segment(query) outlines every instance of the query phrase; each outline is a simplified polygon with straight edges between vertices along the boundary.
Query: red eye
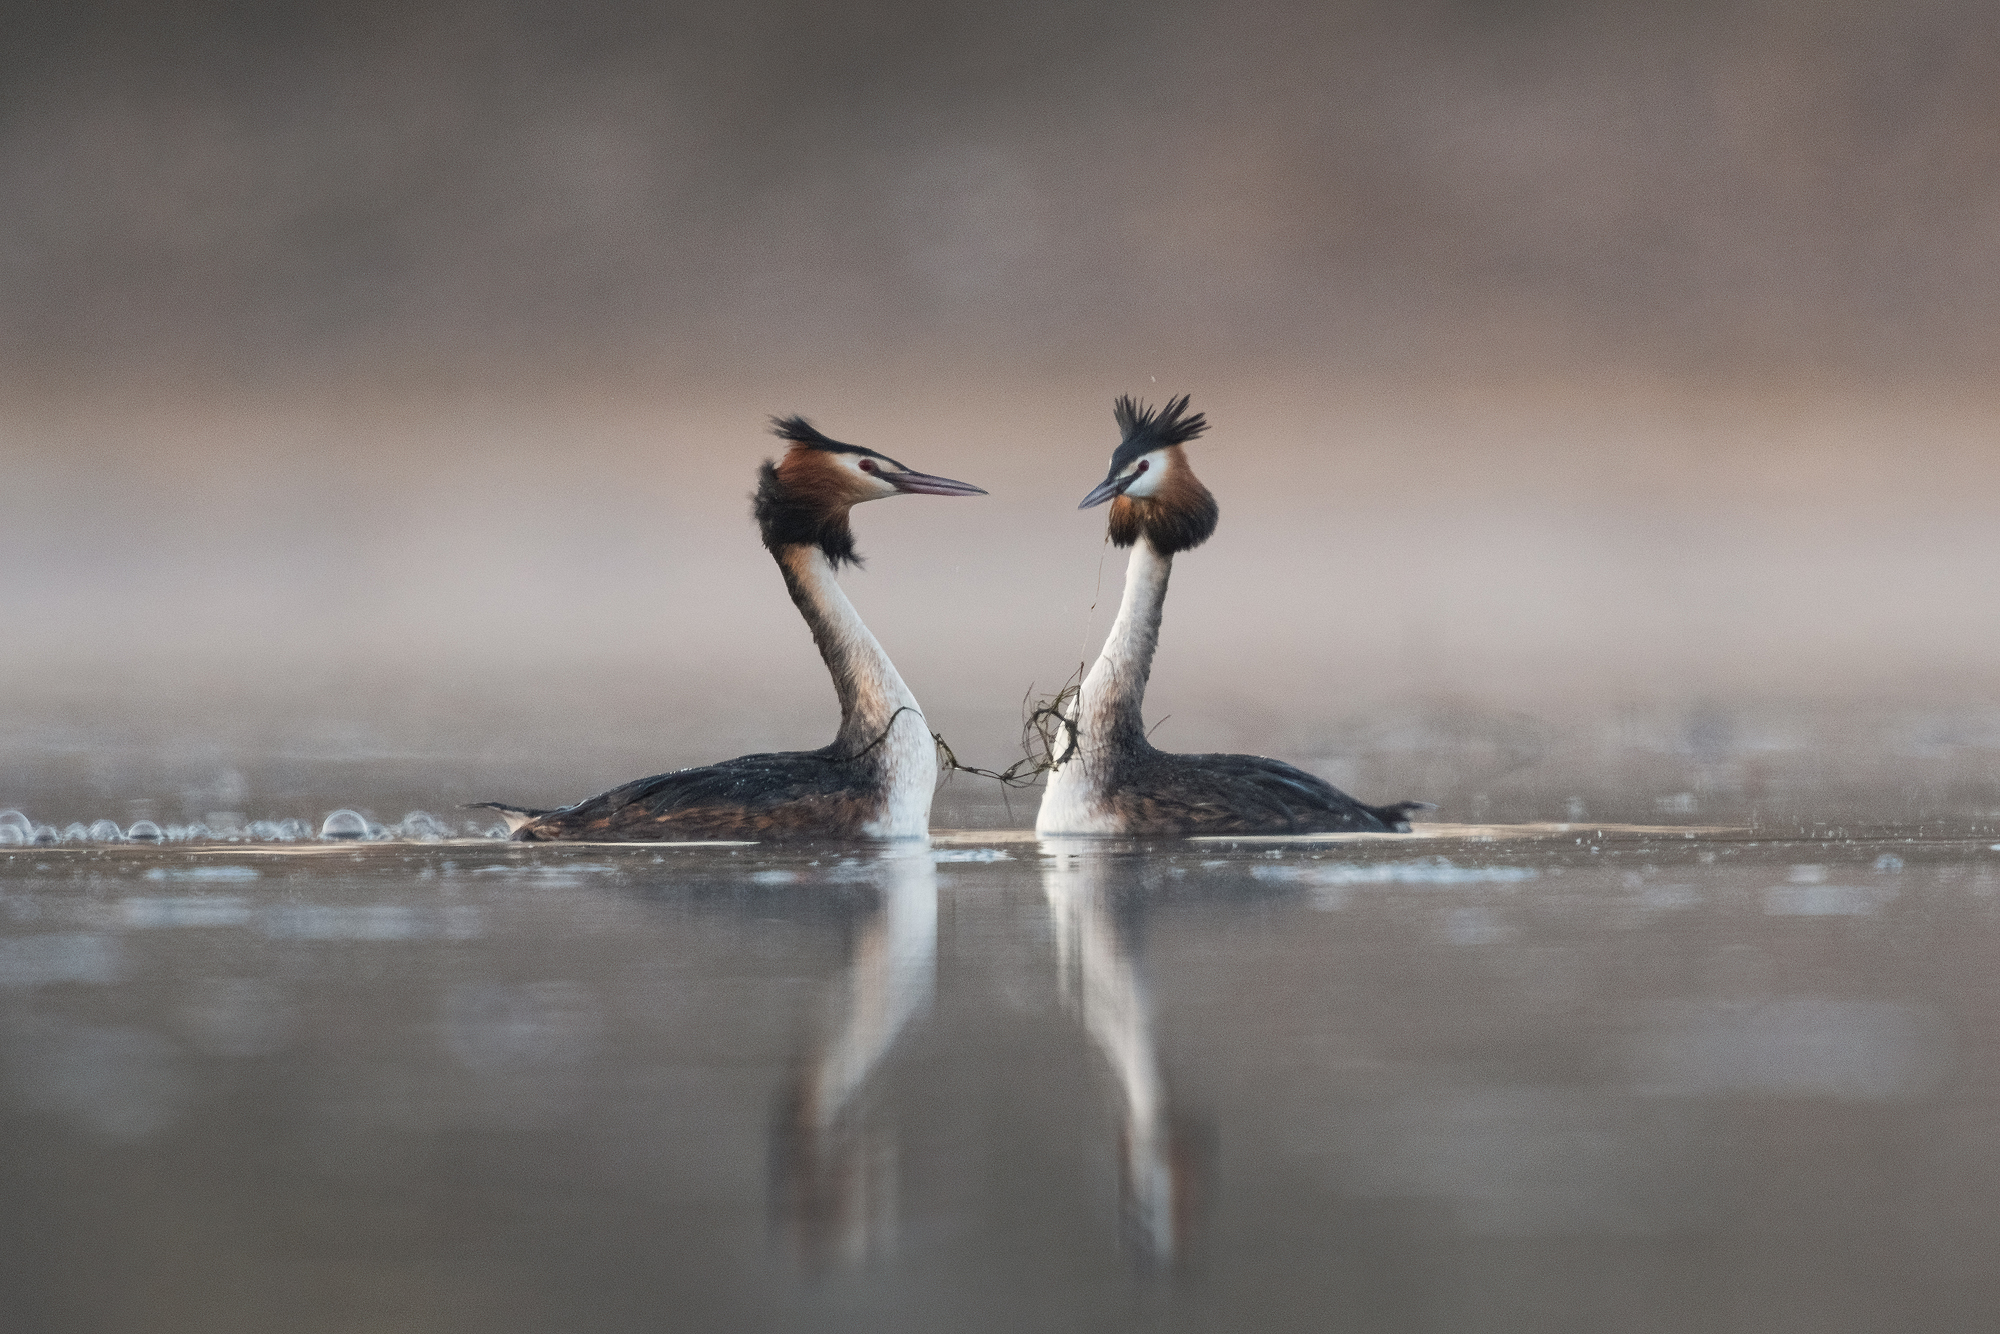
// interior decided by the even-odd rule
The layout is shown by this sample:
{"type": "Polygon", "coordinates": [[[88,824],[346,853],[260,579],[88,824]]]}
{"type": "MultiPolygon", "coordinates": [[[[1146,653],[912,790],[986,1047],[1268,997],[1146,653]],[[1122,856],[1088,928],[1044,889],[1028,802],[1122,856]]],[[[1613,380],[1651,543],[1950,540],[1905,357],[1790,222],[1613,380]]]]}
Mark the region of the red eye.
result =
{"type": "Polygon", "coordinates": [[[862,458],[859,463],[859,467],[866,472],[873,473],[877,472],[877,467],[873,460],[868,458],[862,458]]]}

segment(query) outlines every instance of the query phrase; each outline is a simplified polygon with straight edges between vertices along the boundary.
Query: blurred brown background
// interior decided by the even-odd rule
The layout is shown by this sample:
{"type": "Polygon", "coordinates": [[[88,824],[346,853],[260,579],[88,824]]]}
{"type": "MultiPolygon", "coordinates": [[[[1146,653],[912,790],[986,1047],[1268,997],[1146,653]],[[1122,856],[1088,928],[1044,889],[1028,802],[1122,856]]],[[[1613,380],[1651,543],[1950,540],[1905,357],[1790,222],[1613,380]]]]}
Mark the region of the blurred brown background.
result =
{"type": "MultiPolygon", "coordinates": [[[[1975,5],[1515,3],[910,5],[8,5],[0,77],[0,797],[47,820],[447,806],[476,796],[555,804],[644,772],[830,736],[831,691],[745,512],[765,414],[802,410],[829,432],[990,489],[985,501],[902,500],[861,510],[854,598],[961,757],[996,766],[1014,757],[1020,698],[1094,655],[1123,571],[1075,500],[1102,474],[1112,395],[1192,393],[1215,427],[1193,453],[1225,516],[1214,543],[1179,562],[1151,709],[1162,746],[1261,750],[1305,762],[1371,800],[1431,796],[1450,818],[1981,817],[2000,802],[1992,511],[2000,273],[2000,10],[1975,5]]],[[[947,790],[940,822],[1031,819],[963,778],[947,790]]]]}

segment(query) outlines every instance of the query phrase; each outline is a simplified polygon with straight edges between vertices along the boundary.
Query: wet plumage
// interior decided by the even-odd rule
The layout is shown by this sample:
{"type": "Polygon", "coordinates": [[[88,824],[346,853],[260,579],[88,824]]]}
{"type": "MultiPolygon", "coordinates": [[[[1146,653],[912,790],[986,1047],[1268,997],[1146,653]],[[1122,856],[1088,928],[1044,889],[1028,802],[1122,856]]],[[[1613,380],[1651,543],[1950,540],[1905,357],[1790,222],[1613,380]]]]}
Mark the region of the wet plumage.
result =
{"type": "Polygon", "coordinates": [[[1372,808],[1352,798],[1328,782],[1283,761],[1252,755],[1167,753],[1147,745],[1121,753],[1110,772],[1109,801],[1128,833],[1190,835],[1408,831],[1411,812],[1429,808],[1419,801],[1372,808]]]}
{"type": "Polygon", "coordinates": [[[651,841],[858,837],[880,804],[884,778],[879,765],[841,755],[831,746],[816,751],[757,754],[639,779],[562,810],[538,812],[514,834],[523,841],[651,841]]]}

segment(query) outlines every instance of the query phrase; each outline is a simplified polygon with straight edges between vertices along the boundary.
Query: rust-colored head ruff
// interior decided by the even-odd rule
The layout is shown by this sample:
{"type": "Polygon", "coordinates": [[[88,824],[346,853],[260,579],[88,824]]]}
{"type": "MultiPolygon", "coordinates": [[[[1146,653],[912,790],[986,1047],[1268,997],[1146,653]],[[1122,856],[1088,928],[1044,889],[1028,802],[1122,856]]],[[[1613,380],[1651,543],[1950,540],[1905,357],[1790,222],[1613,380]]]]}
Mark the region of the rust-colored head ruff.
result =
{"type": "Polygon", "coordinates": [[[1214,533],[1220,509],[1211,492],[1194,475],[1181,446],[1203,434],[1208,427],[1203,413],[1186,414],[1190,397],[1181,394],[1156,412],[1125,395],[1114,401],[1114,417],[1123,437],[1112,458],[1108,479],[1084,502],[1089,505],[1108,493],[1113,495],[1107,530],[1114,545],[1127,548],[1143,537],[1163,556],[1197,547],[1214,533]]]}
{"type": "Polygon", "coordinates": [[[789,443],[783,460],[764,462],[752,508],[765,544],[777,556],[786,547],[817,546],[834,566],[862,563],[854,550],[848,515],[854,504],[901,494],[963,496],[987,494],[971,484],[918,472],[879,452],[826,438],[802,417],[772,418],[772,432],[789,443]]]}
{"type": "Polygon", "coordinates": [[[1213,535],[1219,520],[1219,506],[1210,490],[1193,474],[1179,445],[1164,450],[1166,474],[1157,491],[1146,497],[1118,496],[1110,506],[1108,532],[1115,547],[1129,548],[1143,536],[1161,555],[1172,555],[1200,545],[1213,535]]]}
{"type": "Polygon", "coordinates": [[[766,460],[760,467],[758,488],[753,497],[753,511],[765,545],[775,555],[785,546],[817,545],[836,568],[843,564],[861,565],[862,561],[855,549],[848,516],[852,506],[873,496],[864,493],[854,473],[835,462],[834,455],[849,454],[887,457],[824,437],[802,417],[772,418],[772,433],[789,444],[780,461],[766,460]]]}

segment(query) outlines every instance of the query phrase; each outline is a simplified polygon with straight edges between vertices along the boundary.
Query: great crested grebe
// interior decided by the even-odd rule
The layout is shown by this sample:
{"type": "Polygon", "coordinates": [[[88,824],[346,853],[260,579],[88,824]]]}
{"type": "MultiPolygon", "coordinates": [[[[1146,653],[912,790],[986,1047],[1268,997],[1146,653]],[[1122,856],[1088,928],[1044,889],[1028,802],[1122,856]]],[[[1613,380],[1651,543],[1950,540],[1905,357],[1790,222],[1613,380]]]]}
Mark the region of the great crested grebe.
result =
{"type": "Polygon", "coordinates": [[[839,586],[835,574],[842,563],[859,565],[848,520],[853,505],[901,494],[984,495],[976,486],[917,472],[876,451],[831,440],[799,416],[772,419],[772,432],[789,444],[782,461],[763,463],[752,508],[765,545],[772,554],[830,672],[843,717],[834,743],[816,751],[757,754],[637,780],[561,810],[532,810],[482,802],[506,817],[512,838],[523,841],[606,841],[812,838],[911,838],[925,835],[938,770],[933,738],[914,696],[839,586]]]}
{"type": "Polygon", "coordinates": [[[1105,480],[1078,505],[1082,510],[1110,501],[1109,537],[1117,547],[1132,547],[1121,605],[1099,657],[1083,681],[1067,721],[1036,822],[1038,834],[1192,835],[1238,833],[1274,834],[1337,831],[1407,832],[1409,813],[1431,807],[1419,801],[1371,808],[1315,776],[1280,761],[1250,755],[1165,753],[1151,746],[1142,722],[1142,704],[1158,636],[1173,556],[1207,541],[1217,525],[1219,511],[1213,496],[1192,472],[1181,447],[1207,430],[1204,414],[1184,415],[1189,401],[1184,394],[1156,412],[1120,396],[1113,413],[1122,435],[1105,480]]]}

